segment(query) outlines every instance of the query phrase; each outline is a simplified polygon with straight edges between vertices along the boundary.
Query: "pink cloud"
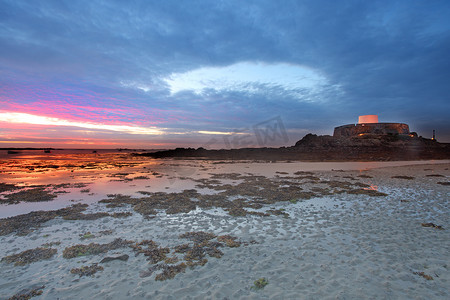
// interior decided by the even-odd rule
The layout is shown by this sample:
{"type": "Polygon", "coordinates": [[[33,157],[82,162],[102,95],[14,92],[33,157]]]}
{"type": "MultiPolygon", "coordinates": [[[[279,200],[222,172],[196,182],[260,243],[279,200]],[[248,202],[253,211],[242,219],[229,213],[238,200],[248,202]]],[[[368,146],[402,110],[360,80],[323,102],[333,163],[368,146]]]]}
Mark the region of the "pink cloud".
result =
{"type": "Polygon", "coordinates": [[[103,94],[91,91],[81,90],[69,90],[61,91],[57,88],[51,88],[43,86],[8,84],[0,88],[0,105],[4,110],[36,114],[51,117],[56,117],[69,120],[80,121],[93,121],[111,124],[124,125],[131,122],[137,125],[156,125],[179,120],[186,118],[178,116],[172,111],[168,109],[150,108],[138,107],[133,100],[129,101],[125,101],[120,98],[107,96],[103,94]]]}

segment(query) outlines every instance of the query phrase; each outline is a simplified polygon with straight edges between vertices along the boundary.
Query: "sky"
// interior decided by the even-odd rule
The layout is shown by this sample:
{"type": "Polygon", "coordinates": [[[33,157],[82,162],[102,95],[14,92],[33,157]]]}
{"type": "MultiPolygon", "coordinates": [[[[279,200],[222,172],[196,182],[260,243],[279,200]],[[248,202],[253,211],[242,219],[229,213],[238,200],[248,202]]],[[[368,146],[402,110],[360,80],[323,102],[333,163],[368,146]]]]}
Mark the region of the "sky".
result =
{"type": "Polygon", "coordinates": [[[179,147],[230,148],[271,146],[291,146],[308,133],[332,135],[334,127],[357,122],[359,115],[378,114],[380,122],[405,122],[421,136],[430,138],[435,128],[438,141],[450,143],[450,1],[420,1],[350,1],[252,0],[220,1],[169,0],[159,1],[104,1],[90,0],[50,1],[0,0],[0,147],[111,148],[161,149],[179,147]]]}

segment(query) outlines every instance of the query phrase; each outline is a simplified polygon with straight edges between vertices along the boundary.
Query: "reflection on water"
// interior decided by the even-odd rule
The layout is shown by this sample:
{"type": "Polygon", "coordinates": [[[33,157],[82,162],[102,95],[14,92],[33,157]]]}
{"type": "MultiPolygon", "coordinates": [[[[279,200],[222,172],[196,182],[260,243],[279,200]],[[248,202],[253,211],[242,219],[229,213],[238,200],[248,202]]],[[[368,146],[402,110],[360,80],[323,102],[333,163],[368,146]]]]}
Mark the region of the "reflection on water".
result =
{"type": "MultiPolygon", "coordinates": [[[[0,183],[14,184],[18,186],[45,186],[57,195],[54,201],[48,202],[30,202],[11,205],[0,205],[0,218],[26,213],[37,210],[50,210],[62,208],[77,202],[93,203],[105,198],[109,194],[123,194],[138,197],[150,192],[180,192],[186,189],[195,189],[202,193],[215,193],[216,191],[195,187],[199,183],[192,180],[208,178],[214,173],[233,173],[261,175],[274,178],[279,170],[291,175],[298,171],[365,170],[382,167],[449,162],[449,161],[381,162],[262,162],[248,161],[244,162],[197,160],[159,160],[131,155],[123,152],[100,150],[95,154],[90,150],[54,150],[50,153],[39,152],[29,150],[21,153],[12,155],[2,154],[0,161],[0,183]],[[72,185],[81,183],[85,185],[76,188],[72,185]],[[70,188],[66,185],[59,187],[57,185],[70,184],[70,188]]],[[[224,180],[221,183],[234,184],[237,182],[224,180]]],[[[4,198],[8,191],[4,192],[0,191],[0,197],[4,198]]],[[[377,185],[371,185],[369,189],[378,190],[377,185]]]]}
{"type": "Polygon", "coordinates": [[[362,189],[369,190],[373,190],[378,191],[378,186],[376,185],[371,184],[370,187],[364,188],[362,189]]]}

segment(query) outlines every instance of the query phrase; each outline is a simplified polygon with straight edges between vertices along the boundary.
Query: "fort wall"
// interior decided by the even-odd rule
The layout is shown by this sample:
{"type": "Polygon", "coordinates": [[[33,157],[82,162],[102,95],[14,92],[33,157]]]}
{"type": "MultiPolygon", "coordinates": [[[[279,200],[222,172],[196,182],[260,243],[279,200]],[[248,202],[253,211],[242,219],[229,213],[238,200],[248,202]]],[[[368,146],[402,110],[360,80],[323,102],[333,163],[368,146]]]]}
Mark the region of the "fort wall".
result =
{"type": "Polygon", "coordinates": [[[403,123],[365,123],[361,124],[351,124],[335,127],[333,137],[348,137],[364,135],[368,134],[377,135],[391,135],[404,134],[406,135],[410,133],[408,125],[403,123]]]}

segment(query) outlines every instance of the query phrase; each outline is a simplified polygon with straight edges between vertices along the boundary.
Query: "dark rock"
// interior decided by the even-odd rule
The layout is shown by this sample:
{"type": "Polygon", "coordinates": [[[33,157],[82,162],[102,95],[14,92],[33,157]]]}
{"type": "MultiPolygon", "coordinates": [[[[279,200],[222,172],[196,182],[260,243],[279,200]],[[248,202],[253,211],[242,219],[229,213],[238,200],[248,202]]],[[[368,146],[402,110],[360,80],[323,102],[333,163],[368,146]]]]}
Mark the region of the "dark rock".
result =
{"type": "Polygon", "coordinates": [[[123,254],[125,255],[121,255],[116,257],[106,257],[101,260],[100,263],[105,263],[115,260],[127,261],[129,257],[129,255],[123,254]]]}
{"type": "Polygon", "coordinates": [[[438,182],[436,183],[442,185],[446,186],[450,186],[450,182],[438,182]]]}
{"type": "Polygon", "coordinates": [[[439,159],[450,159],[450,143],[441,143],[424,138],[407,135],[376,135],[341,137],[337,137],[326,135],[322,136],[318,136],[314,134],[308,134],[292,147],[270,148],[251,148],[208,150],[201,148],[197,149],[189,148],[179,148],[151,153],[133,154],[141,156],[149,156],[155,158],[188,157],[227,160],[290,160],[313,161],[349,161],[362,160],[366,161],[405,160],[439,159]]]}
{"type": "Polygon", "coordinates": [[[422,223],[420,224],[424,227],[430,227],[442,230],[444,229],[441,225],[437,225],[433,223],[422,223]]]}

